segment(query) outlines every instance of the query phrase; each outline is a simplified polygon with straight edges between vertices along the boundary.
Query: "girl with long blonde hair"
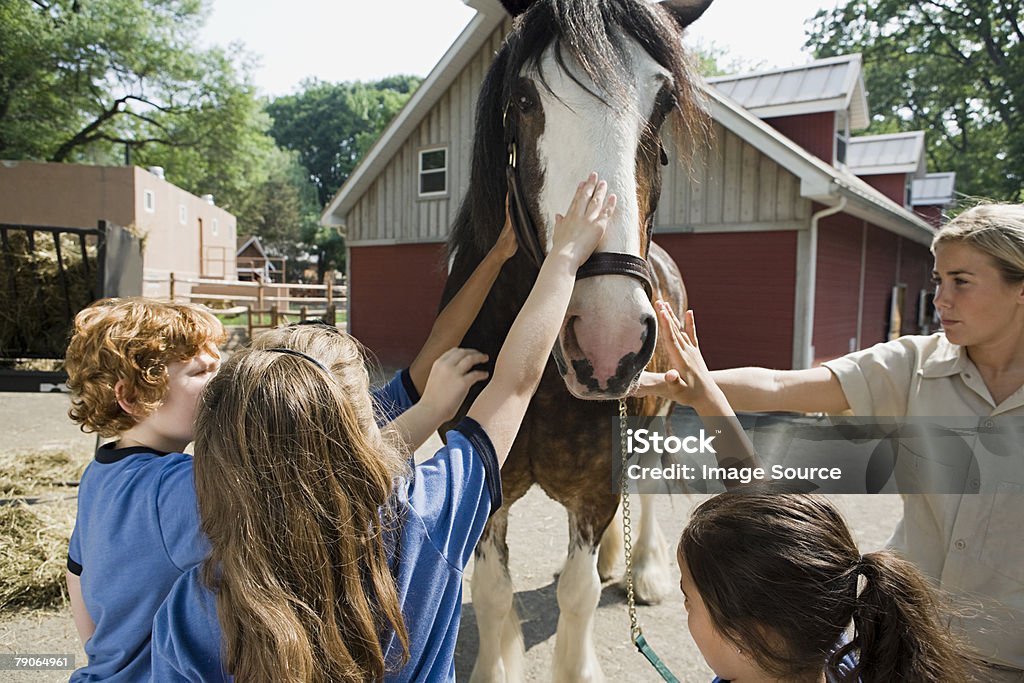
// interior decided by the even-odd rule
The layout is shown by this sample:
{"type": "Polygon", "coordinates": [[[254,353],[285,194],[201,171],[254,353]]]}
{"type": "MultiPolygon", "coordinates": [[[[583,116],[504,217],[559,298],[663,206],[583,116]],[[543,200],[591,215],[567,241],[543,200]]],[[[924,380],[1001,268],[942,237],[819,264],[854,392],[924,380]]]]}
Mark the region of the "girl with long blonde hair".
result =
{"type": "MultiPolygon", "coordinates": [[[[615,198],[593,173],[577,190],[567,214],[556,222],[550,251],[496,361],[493,377],[432,459],[412,467],[407,448],[396,432],[382,432],[376,425],[361,348],[349,335],[313,326],[283,330],[231,358],[206,390],[197,422],[195,476],[201,523],[213,549],[207,561],[178,580],[154,621],[153,658],[155,681],[281,681],[454,680],[453,658],[461,607],[462,572],[491,512],[501,506],[500,467],[510,449],[562,323],[578,269],[597,245],[614,210],[615,198]]],[[[463,350],[444,355],[451,376],[472,384],[472,355],[463,350]]]]}

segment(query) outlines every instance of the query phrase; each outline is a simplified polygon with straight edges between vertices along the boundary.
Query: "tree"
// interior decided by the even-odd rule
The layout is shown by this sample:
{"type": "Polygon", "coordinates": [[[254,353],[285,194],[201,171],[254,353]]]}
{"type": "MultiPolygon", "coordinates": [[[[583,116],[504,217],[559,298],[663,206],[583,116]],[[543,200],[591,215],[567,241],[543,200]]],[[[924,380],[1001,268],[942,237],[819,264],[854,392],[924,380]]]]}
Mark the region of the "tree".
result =
{"type": "Polygon", "coordinates": [[[308,174],[298,161],[296,153],[278,149],[267,160],[267,180],[248,189],[236,213],[239,225],[244,227],[245,233],[258,236],[265,249],[273,256],[287,257],[287,275],[290,282],[300,279],[310,255],[319,253],[318,240],[320,209],[313,184],[309,181],[308,174]]]}
{"type": "Polygon", "coordinates": [[[308,171],[317,191],[321,207],[326,205],[419,84],[420,79],[412,76],[393,76],[374,83],[359,82],[332,84],[314,80],[303,83],[301,92],[275,99],[266,107],[274,122],[269,131],[279,146],[298,152],[300,161],[308,171]]]}
{"type": "Polygon", "coordinates": [[[0,8],[0,158],[115,163],[129,156],[136,163],[164,166],[171,181],[196,194],[212,193],[229,210],[235,209],[250,188],[267,180],[263,162],[276,146],[266,132],[270,123],[247,75],[249,67],[240,48],[232,47],[232,57],[222,49],[197,50],[198,30],[206,17],[202,0],[104,0],[100,3],[75,0],[2,0],[0,8]]]}
{"type": "Polygon", "coordinates": [[[806,45],[819,57],[858,52],[863,54],[873,133],[925,129],[930,169],[957,171],[958,190],[967,194],[1011,201],[1024,201],[1024,123],[1019,107],[1024,98],[1024,11],[1020,0],[851,0],[840,8],[820,11],[814,19],[806,45]]]}

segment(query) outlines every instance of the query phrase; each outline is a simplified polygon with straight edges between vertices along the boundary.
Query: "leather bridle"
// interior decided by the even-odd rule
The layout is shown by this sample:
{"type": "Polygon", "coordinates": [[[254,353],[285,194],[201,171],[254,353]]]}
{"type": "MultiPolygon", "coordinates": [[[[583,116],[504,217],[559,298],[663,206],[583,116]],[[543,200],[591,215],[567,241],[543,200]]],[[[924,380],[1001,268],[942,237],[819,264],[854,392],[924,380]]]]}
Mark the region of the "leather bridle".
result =
{"type": "MultiPolygon", "coordinates": [[[[518,172],[518,150],[516,132],[508,114],[509,106],[507,103],[503,115],[503,126],[508,155],[506,170],[509,200],[509,214],[519,246],[538,269],[544,257],[544,250],[528,210],[518,172]]],[[[649,299],[654,295],[650,267],[647,260],[630,254],[613,252],[596,252],[577,270],[576,279],[582,279],[604,275],[624,275],[638,280],[644,288],[649,299]]],[[[653,216],[648,220],[647,237],[649,242],[653,225],[653,216]]]]}

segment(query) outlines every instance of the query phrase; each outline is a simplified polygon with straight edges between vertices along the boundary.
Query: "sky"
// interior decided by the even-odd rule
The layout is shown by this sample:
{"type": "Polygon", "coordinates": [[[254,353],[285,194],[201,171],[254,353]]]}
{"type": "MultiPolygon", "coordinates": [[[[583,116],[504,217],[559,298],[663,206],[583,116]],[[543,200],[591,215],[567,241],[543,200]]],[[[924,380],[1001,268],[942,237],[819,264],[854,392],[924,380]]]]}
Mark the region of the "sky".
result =
{"type": "MultiPolygon", "coordinates": [[[[210,0],[212,11],[200,39],[207,46],[240,42],[258,60],[253,77],[263,95],[277,96],[296,92],[303,80],[313,78],[330,82],[379,79],[393,74],[427,75],[476,12],[457,0],[210,0]]],[[[805,39],[805,22],[820,9],[835,7],[837,0],[785,0],[777,3],[760,0],[717,0],[688,32],[687,42],[726,51],[726,62],[736,60],[743,66],[778,67],[806,63],[811,57],[801,50],[805,39]]]]}

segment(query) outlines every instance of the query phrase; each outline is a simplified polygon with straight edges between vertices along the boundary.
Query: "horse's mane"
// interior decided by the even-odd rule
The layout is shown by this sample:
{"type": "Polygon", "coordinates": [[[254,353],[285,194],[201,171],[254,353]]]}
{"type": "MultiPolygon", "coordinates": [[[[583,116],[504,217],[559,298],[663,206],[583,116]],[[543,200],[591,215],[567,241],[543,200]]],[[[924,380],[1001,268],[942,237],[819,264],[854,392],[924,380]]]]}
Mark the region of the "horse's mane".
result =
{"type": "MultiPolygon", "coordinates": [[[[579,83],[593,95],[615,106],[631,106],[626,38],[632,38],[673,75],[675,86],[675,107],[667,122],[679,153],[685,157],[693,141],[706,138],[706,118],[693,67],[683,51],[676,23],[666,10],[646,0],[538,0],[517,19],[484,80],[478,100],[469,187],[449,235],[449,253],[459,253],[474,265],[494,243],[504,222],[505,172],[506,158],[502,115],[513,85],[524,66],[537,73],[544,87],[548,87],[539,63],[547,47],[554,45],[554,58],[564,70],[567,58],[573,59],[604,96],[579,83]]],[[[453,270],[453,278],[469,277],[453,270]]],[[[512,106],[508,116],[516,115],[512,106]]]]}

